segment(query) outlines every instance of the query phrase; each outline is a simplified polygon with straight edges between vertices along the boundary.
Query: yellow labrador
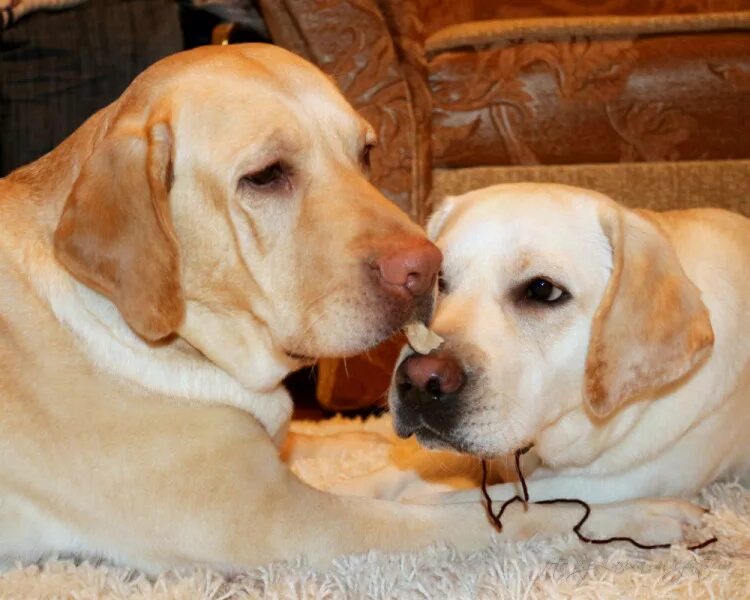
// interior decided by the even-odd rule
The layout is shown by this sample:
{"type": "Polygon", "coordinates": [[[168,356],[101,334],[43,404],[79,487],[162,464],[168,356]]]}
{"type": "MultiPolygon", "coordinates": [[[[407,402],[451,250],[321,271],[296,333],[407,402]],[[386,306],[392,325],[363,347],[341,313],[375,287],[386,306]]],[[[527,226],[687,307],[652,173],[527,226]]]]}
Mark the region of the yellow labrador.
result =
{"type": "MultiPolygon", "coordinates": [[[[750,260],[750,220],[715,208],[659,213],[629,210],[598,193],[561,185],[517,184],[495,186],[447,199],[432,217],[427,230],[444,253],[443,279],[433,327],[446,341],[438,351],[424,357],[405,351],[390,394],[395,430],[404,437],[413,434],[423,443],[495,458],[534,443],[534,455],[526,466],[532,500],[572,497],[600,503],[655,496],[690,496],[719,477],[747,475],[750,466],[750,284],[746,274],[750,260]]],[[[476,489],[420,498],[425,502],[463,501],[479,498],[476,489]]],[[[517,493],[515,484],[501,484],[490,489],[493,499],[503,500],[517,493]]]]}
{"type": "MultiPolygon", "coordinates": [[[[315,565],[341,554],[370,550],[407,550],[442,540],[464,549],[483,546],[492,531],[479,505],[425,507],[340,497],[316,491],[296,479],[279,458],[278,443],[283,440],[292,406],[281,382],[286,374],[321,355],[344,355],[370,348],[410,320],[427,318],[441,254],[409,220],[368,183],[364,173],[374,133],[319,71],[297,57],[268,45],[202,48],[165,59],[141,74],[117,101],[94,116],[51,153],[0,181],[0,561],[28,560],[52,552],[105,556],[149,571],[198,563],[230,570],[302,554],[315,565]]],[[[569,529],[577,517],[577,510],[539,507],[509,519],[505,534],[511,538],[569,529]]]]}

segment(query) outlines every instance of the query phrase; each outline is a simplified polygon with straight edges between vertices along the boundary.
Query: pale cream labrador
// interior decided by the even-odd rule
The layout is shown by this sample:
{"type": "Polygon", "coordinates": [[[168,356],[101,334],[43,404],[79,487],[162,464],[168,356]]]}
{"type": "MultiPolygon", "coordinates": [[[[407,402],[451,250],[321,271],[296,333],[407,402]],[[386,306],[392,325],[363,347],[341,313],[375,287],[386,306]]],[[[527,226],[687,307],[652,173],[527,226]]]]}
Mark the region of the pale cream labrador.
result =
{"type": "MultiPolygon", "coordinates": [[[[293,406],[281,383],[287,373],[321,355],[346,355],[371,347],[411,320],[428,317],[440,254],[421,231],[367,182],[365,172],[374,134],[320,71],[293,55],[268,45],[202,48],[167,58],[142,73],[117,101],[94,116],[51,153],[0,181],[0,561],[33,560],[49,552],[102,556],[150,571],[198,563],[229,570],[302,555],[318,566],[341,554],[374,550],[411,550],[441,539],[464,549],[484,546],[492,531],[479,504],[431,507],[338,497],[312,489],[294,477],[278,456],[293,406]]],[[[539,508],[510,517],[504,534],[512,538],[569,529],[577,517],[575,509],[539,508]]],[[[601,511],[603,528],[617,524],[616,512],[601,511]]],[[[674,514],[665,510],[657,518],[675,525],[674,514]]]]}
{"type": "MultiPolygon", "coordinates": [[[[746,476],[750,468],[750,322],[750,221],[743,216],[711,208],[660,213],[626,209],[599,193],[567,186],[539,184],[498,185],[445,200],[432,217],[427,230],[444,254],[442,282],[433,328],[446,342],[427,357],[405,350],[389,396],[396,430],[401,437],[414,434],[422,444],[493,458],[534,444],[525,467],[531,499],[576,498],[599,503],[658,496],[690,496],[720,477],[746,476]]],[[[429,489],[411,486],[423,502],[447,502],[480,498],[476,489],[425,497],[429,489]]],[[[491,487],[493,500],[506,500],[518,491],[514,483],[491,487]]],[[[633,523],[642,518],[635,510],[633,523]]]]}

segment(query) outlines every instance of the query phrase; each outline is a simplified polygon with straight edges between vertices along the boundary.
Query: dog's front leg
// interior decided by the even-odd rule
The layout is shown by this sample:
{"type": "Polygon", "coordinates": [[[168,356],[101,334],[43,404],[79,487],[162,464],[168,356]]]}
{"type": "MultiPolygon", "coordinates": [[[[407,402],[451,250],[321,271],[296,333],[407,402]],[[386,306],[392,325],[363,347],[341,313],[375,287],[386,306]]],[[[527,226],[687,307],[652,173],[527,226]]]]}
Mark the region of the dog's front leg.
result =
{"type": "MultiPolygon", "coordinates": [[[[437,542],[446,542],[461,551],[477,550],[487,545],[495,532],[481,505],[473,503],[444,506],[416,506],[371,499],[337,496],[314,489],[296,478],[279,459],[269,442],[261,446],[246,440],[245,448],[233,443],[231,453],[222,452],[190,472],[182,490],[162,490],[144,503],[151,507],[150,516],[167,509],[171,516],[168,528],[158,527],[159,535],[154,535],[154,525],[139,530],[132,541],[138,545],[122,555],[125,561],[149,569],[182,566],[186,563],[210,564],[224,570],[237,570],[277,560],[292,560],[302,555],[313,567],[326,567],[337,556],[374,550],[389,552],[413,551],[437,542]]],[[[533,506],[527,511],[515,505],[507,513],[503,538],[511,540],[526,539],[537,534],[557,534],[570,530],[579,516],[577,506],[533,506]]],[[[140,515],[148,512],[144,505],[136,511],[140,515]]]]}
{"type": "MultiPolygon", "coordinates": [[[[653,495],[657,495],[655,490],[649,489],[648,480],[654,474],[642,472],[628,472],[611,476],[561,475],[556,474],[526,479],[530,501],[543,501],[558,498],[576,498],[592,504],[602,504],[653,495]]],[[[480,488],[408,498],[409,502],[424,504],[438,504],[472,502],[479,501],[484,498],[480,488]]],[[[493,502],[503,502],[517,495],[522,496],[521,482],[509,482],[490,486],[487,491],[493,502]]]]}
{"type": "MultiPolygon", "coordinates": [[[[592,478],[565,476],[558,476],[526,482],[531,502],[559,499],[582,499],[591,505],[591,513],[582,529],[583,534],[595,539],[604,539],[612,537],[630,537],[643,544],[684,543],[696,543],[704,540],[708,536],[696,532],[701,527],[705,509],[685,500],[677,498],[634,498],[635,486],[628,487],[624,478],[592,478]],[[624,497],[629,499],[617,502],[624,497]]],[[[435,505],[478,501],[484,498],[481,488],[412,498],[411,502],[435,505]]],[[[523,494],[520,482],[493,485],[487,490],[493,502],[493,509],[496,513],[504,501],[523,494]]],[[[584,516],[584,508],[578,505],[579,519],[584,516]]]]}
{"type": "MultiPolygon", "coordinates": [[[[495,532],[479,502],[442,506],[407,505],[371,499],[337,496],[314,489],[300,480],[285,466],[264,430],[250,418],[231,410],[182,410],[160,415],[160,422],[168,423],[161,435],[132,440],[129,436],[120,450],[132,456],[136,447],[140,468],[132,472],[136,480],[123,479],[123,472],[111,469],[94,469],[98,484],[91,494],[65,494],[78,505],[76,512],[85,518],[82,537],[88,552],[108,554],[125,563],[151,571],[194,564],[210,565],[226,570],[239,570],[277,560],[292,560],[302,555],[314,567],[324,567],[338,556],[375,550],[390,552],[413,551],[435,542],[445,542],[462,551],[482,549],[495,532]],[[183,443],[189,434],[190,444],[183,443]]],[[[502,538],[510,540],[525,539],[537,534],[558,534],[570,530],[579,517],[580,509],[574,506],[531,506],[527,512],[519,504],[507,511],[502,538]]]]}
{"type": "MultiPolygon", "coordinates": [[[[414,551],[432,543],[444,542],[461,551],[477,550],[486,546],[495,531],[479,503],[430,506],[408,505],[365,498],[334,496],[311,488],[292,477],[278,488],[277,504],[266,525],[274,534],[262,537],[265,544],[272,544],[271,552],[258,543],[258,536],[249,536],[243,548],[241,536],[236,538],[236,547],[245,555],[236,559],[241,565],[256,564],[270,560],[288,560],[301,555],[314,567],[326,567],[337,556],[374,550],[389,552],[414,551]]],[[[591,535],[623,535],[629,532],[643,536],[649,542],[653,536],[673,542],[681,538],[686,519],[699,520],[703,511],[687,516],[666,503],[660,510],[652,510],[651,518],[640,527],[632,524],[633,508],[614,505],[598,512],[587,532],[591,535]]],[[[526,511],[519,503],[508,508],[504,516],[501,538],[512,541],[528,539],[536,535],[547,536],[570,532],[582,515],[581,507],[569,505],[530,505],[526,511]]],[[[253,526],[258,533],[263,528],[259,522],[253,526]]]]}
{"type": "MultiPolygon", "coordinates": [[[[480,503],[433,506],[407,505],[370,499],[336,496],[312,488],[295,477],[279,457],[279,452],[262,426],[248,414],[229,407],[181,405],[135,394],[102,402],[98,396],[81,395],[66,397],[66,410],[48,411],[53,422],[45,428],[2,429],[11,449],[18,448],[0,464],[0,479],[10,482],[24,512],[8,514],[7,522],[0,517],[0,559],[34,559],[51,552],[110,557],[117,562],[150,571],[202,564],[230,571],[303,556],[314,566],[324,565],[340,555],[377,550],[395,552],[415,550],[434,542],[446,542],[461,550],[476,550],[486,545],[494,531],[480,503]],[[106,441],[96,432],[107,431],[106,441]]],[[[517,504],[506,513],[503,537],[512,540],[569,531],[581,516],[579,506],[531,506],[527,513],[517,504]]]]}

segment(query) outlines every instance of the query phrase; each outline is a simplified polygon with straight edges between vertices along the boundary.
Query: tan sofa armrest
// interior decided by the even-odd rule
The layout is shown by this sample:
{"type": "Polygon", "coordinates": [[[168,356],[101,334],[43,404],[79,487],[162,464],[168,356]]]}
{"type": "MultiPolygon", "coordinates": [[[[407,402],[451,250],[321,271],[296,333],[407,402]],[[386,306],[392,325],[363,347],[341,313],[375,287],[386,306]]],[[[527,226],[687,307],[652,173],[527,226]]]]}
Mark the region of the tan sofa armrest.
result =
{"type": "Polygon", "coordinates": [[[431,54],[474,46],[485,46],[497,44],[507,44],[521,39],[525,42],[553,40],[563,38],[587,36],[601,38],[674,33],[693,33],[710,31],[750,29],[750,11],[737,11],[696,14],[682,14],[639,16],[605,16],[505,19],[469,22],[452,25],[438,31],[425,40],[425,53],[431,54]]]}

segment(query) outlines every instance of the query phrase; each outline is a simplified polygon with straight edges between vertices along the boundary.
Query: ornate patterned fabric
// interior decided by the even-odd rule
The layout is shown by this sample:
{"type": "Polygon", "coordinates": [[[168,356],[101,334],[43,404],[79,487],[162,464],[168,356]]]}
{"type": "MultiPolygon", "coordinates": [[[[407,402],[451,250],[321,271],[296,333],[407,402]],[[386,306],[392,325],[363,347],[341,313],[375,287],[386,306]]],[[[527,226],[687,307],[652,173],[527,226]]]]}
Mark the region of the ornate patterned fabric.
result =
{"type": "Polygon", "coordinates": [[[745,158],[750,157],[750,145],[744,137],[736,135],[737,124],[750,121],[750,30],[701,33],[699,41],[694,34],[606,39],[575,37],[551,41],[522,42],[468,52],[445,52],[429,62],[429,81],[433,96],[433,154],[435,166],[522,165],[745,158]]]}

